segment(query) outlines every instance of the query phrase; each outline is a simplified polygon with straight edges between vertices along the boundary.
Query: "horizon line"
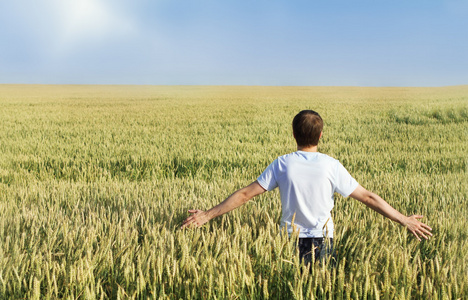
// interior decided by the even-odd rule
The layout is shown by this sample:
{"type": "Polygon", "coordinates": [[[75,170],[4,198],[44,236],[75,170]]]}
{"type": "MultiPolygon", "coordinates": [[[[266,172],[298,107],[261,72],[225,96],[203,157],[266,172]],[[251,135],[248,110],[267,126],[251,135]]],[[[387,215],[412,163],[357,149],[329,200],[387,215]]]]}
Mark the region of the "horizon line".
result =
{"type": "Polygon", "coordinates": [[[0,86],[12,85],[21,86],[21,85],[26,86],[148,86],[159,87],[157,86],[166,87],[235,87],[338,87],[361,88],[436,88],[459,87],[468,87],[468,83],[464,84],[447,85],[433,86],[412,86],[400,85],[402,86],[394,85],[383,85],[379,86],[371,85],[325,85],[260,85],[254,84],[250,85],[246,84],[212,84],[214,85],[206,84],[130,84],[120,83],[116,84],[86,83],[0,83],[0,86]]]}

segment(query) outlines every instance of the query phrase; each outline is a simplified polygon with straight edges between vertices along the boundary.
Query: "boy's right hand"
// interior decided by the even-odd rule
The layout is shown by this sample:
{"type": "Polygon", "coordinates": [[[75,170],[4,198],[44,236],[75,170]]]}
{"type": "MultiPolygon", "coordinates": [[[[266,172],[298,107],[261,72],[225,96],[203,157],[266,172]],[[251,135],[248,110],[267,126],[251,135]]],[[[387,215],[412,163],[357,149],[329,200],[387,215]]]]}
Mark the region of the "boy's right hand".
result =
{"type": "Polygon", "coordinates": [[[200,227],[204,224],[208,222],[210,219],[206,213],[205,211],[200,210],[196,209],[188,210],[188,212],[192,214],[192,215],[185,219],[181,227],[181,229],[183,229],[187,227],[195,226],[196,227],[200,227]]]}
{"type": "Polygon", "coordinates": [[[423,216],[421,215],[413,215],[406,217],[406,219],[404,225],[407,229],[409,231],[420,241],[421,241],[421,237],[428,239],[432,234],[431,232],[432,228],[418,220],[419,219],[423,218],[423,216]]]}

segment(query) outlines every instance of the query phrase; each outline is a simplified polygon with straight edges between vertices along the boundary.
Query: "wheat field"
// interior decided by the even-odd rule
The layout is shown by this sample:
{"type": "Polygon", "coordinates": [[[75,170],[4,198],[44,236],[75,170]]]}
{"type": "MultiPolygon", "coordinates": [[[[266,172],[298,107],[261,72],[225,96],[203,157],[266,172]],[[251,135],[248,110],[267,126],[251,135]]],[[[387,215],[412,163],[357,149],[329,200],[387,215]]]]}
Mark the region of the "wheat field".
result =
{"type": "Polygon", "coordinates": [[[90,86],[0,85],[0,299],[7,299],[316,299],[468,299],[468,166],[468,86],[428,88],[287,87],[205,86],[90,86]],[[434,236],[430,240],[419,242],[402,228],[350,198],[336,197],[334,210],[336,263],[316,263],[309,270],[299,264],[294,237],[288,238],[279,228],[281,205],[278,190],[263,194],[236,210],[216,219],[199,229],[179,230],[189,208],[209,209],[237,189],[251,183],[277,156],[296,151],[291,129],[292,117],[303,108],[317,110],[324,119],[324,134],[318,150],[340,160],[361,185],[378,194],[403,214],[424,214],[423,221],[432,227],[434,236]]]}

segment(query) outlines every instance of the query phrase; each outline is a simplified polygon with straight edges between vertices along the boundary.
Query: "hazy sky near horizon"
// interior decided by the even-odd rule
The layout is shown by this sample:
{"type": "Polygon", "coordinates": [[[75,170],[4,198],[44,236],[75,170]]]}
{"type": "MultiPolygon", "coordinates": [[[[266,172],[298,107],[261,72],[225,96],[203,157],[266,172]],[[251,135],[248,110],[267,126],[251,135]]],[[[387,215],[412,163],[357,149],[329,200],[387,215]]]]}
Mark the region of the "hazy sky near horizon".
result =
{"type": "Polygon", "coordinates": [[[458,0],[333,1],[304,0],[300,1],[190,0],[36,0],[0,1],[0,83],[83,84],[219,85],[392,86],[435,86],[468,84],[468,1],[458,0]]]}

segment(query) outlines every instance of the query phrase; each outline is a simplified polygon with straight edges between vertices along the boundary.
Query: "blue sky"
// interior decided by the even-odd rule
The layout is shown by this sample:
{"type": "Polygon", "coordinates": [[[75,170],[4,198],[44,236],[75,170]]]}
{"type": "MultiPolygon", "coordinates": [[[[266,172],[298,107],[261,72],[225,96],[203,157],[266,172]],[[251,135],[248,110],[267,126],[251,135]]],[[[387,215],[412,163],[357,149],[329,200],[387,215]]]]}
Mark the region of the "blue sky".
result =
{"type": "Polygon", "coordinates": [[[382,86],[436,86],[468,84],[468,1],[462,0],[434,1],[430,0],[358,1],[309,0],[305,1],[270,1],[140,0],[18,0],[0,2],[0,83],[85,84],[227,85],[382,86]]]}

